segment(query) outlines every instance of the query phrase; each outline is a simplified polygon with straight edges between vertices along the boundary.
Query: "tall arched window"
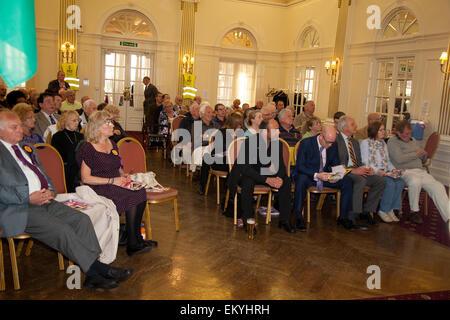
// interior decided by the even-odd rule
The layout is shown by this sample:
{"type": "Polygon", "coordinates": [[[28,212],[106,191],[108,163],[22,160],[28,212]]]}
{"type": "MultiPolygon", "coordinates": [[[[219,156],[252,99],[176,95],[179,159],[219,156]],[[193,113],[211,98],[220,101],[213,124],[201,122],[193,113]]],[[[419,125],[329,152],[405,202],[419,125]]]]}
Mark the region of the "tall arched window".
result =
{"type": "MultiPolygon", "coordinates": [[[[221,59],[219,63],[217,100],[217,103],[221,103],[227,106],[231,106],[233,100],[237,98],[243,103],[248,103],[253,107],[254,101],[254,91],[256,75],[255,74],[255,63],[247,60],[245,61],[241,61],[221,59]]],[[[248,30],[241,28],[235,28],[226,33],[226,34],[221,41],[221,46],[226,48],[235,49],[256,49],[256,41],[253,35],[248,30]]]]}
{"type": "Polygon", "coordinates": [[[416,17],[412,12],[405,8],[399,8],[394,10],[391,14],[387,16],[387,21],[385,25],[383,35],[383,39],[400,38],[409,35],[415,34],[419,32],[419,25],[418,21],[416,17]]]}
{"type": "Polygon", "coordinates": [[[255,39],[254,38],[251,34],[251,33],[246,30],[242,28],[235,28],[227,33],[223,38],[221,42],[221,45],[226,47],[249,48],[254,48],[256,43],[255,39]]]}
{"type": "Polygon", "coordinates": [[[320,46],[320,41],[318,31],[312,26],[308,26],[303,32],[300,38],[300,49],[304,49],[317,48],[320,46]]]}
{"type": "Polygon", "coordinates": [[[120,36],[132,38],[140,37],[153,38],[155,33],[153,24],[142,14],[136,11],[128,10],[124,11],[121,11],[115,14],[108,19],[104,26],[103,33],[107,34],[111,34],[120,36]]]}

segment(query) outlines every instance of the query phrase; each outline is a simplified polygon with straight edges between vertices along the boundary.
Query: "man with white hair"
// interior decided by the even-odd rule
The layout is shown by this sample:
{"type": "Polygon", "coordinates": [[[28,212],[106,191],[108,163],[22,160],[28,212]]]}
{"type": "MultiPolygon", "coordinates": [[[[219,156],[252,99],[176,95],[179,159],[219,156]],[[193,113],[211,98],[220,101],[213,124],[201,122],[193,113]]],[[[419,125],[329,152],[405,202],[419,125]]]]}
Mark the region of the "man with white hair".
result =
{"type": "Polygon", "coordinates": [[[66,99],[61,105],[61,111],[76,110],[76,111],[82,108],[82,104],[80,102],[76,101],[75,102],[76,96],[76,95],[75,91],[70,90],[66,90],[65,95],[66,99]]]}
{"type": "Polygon", "coordinates": [[[257,109],[262,109],[262,108],[264,104],[263,100],[257,100],[254,108],[257,109]]]}
{"type": "Polygon", "coordinates": [[[85,101],[83,105],[83,112],[80,116],[80,119],[81,121],[79,125],[79,130],[80,130],[86,126],[89,120],[89,116],[94,112],[97,111],[97,106],[96,102],[92,99],[88,99],[90,100],[85,101]]]}
{"type": "Polygon", "coordinates": [[[269,103],[269,104],[262,108],[261,110],[263,118],[266,121],[268,121],[275,118],[277,114],[275,105],[273,104],[275,103],[269,103]]]}
{"type": "Polygon", "coordinates": [[[174,107],[173,105],[174,111],[178,112],[182,110],[183,110],[183,99],[181,95],[177,95],[175,98],[174,103],[175,101],[174,107]]]}
{"type": "Polygon", "coordinates": [[[280,111],[278,115],[278,121],[280,125],[279,128],[280,132],[279,137],[283,139],[288,143],[290,147],[295,147],[296,143],[300,140],[301,134],[293,125],[293,119],[294,121],[293,112],[289,109],[285,108],[280,111]]]}
{"type": "Polygon", "coordinates": [[[314,101],[307,101],[304,106],[304,111],[295,117],[294,122],[294,126],[297,128],[302,127],[304,123],[306,120],[314,115],[315,108],[315,104],[314,101]]]}

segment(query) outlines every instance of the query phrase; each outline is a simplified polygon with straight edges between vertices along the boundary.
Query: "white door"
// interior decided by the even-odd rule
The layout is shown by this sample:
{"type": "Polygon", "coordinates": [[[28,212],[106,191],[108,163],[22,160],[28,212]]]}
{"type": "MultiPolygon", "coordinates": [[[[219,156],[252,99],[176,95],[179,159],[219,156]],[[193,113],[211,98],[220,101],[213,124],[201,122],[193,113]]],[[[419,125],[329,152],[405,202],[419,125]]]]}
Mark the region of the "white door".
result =
{"type": "Polygon", "coordinates": [[[104,68],[103,79],[104,83],[103,87],[102,96],[110,104],[118,105],[120,109],[120,117],[119,121],[124,129],[128,131],[141,131],[143,120],[144,87],[142,82],[143,76],[149,76],[152,80],[152,59],[150,54],[112,50],[104,50],[104,68]],[[130,90],[131,96],[130,100],[124,101],[124,89],[130,90]]]}

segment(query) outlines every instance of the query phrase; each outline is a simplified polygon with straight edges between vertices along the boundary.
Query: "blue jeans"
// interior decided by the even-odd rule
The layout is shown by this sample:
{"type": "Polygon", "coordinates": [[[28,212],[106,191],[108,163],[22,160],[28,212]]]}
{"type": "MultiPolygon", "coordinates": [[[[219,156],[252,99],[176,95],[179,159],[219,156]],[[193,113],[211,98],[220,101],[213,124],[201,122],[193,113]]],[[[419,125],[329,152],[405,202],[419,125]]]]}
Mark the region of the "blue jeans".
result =
{"type": "Polygon", "coordinates": [[[406,183],[400,178],[395,179],[390,177],[385,177],[386,183],[385,187],[380,204],[379,210],[384,212],[388,212],[392,210],[401,210],[401,200],[402,192],[406,183]]]}

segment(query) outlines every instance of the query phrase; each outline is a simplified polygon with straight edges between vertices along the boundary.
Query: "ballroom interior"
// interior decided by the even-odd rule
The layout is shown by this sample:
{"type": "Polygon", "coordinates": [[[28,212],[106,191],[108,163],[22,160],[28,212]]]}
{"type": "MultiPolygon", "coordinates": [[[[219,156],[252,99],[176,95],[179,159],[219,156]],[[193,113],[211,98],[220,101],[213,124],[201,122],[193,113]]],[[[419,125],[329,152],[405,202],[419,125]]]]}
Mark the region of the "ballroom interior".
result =
{"type": "MultiPolygon", "coordinates": [[[[430,167],[430,174],[447,188],[450,184],[450,65],[448,58],[450,47],[450,2],[445,0],[245,0],[40,0],[35,2],[35,17],[38,71],[29,79],[18,86],[44,91],[64,63],[76,63],[76,97],[89,96],[98,103],[106,101],[120,107],[120,124],[131,136],[139,136],[142,126],[144,94],[143,76],[148,76],[159,91],[174,97],[182,94],[186,86],[184,73],[194,74],[194,91],[212,106],[219,102],[229,107],[236,98],[253,107],[257,100],[272,101],[274,92],[283,91],[298,114],[304,105],[295,98],[299,94],[315,102],[315,115],[325,123],[333,123],[333,115],[339,110],[353,117],[359,127],[365,127],[369,113],[381,113],[389,134],[394,123],[406,116],[425,125],[422,147],[431,133],[437,132],[441,138],[430,167]],[[134,99],[123,99],[126,91],[131,91],[134,99]]],[[[447,227],[442,223],[430,221],[438,229],[425,236],[409,225],[382,224],[368,232],[347,232],[337,228],[334,220],[336,204],[326,200],[321,211],[312,209],[307,233],[288,234],[277,228],[275,221],[265,225],[265,217],[259,217],[258,235],[252,241],[225,216],[216,201],[215,181],[211,181],[210,191],[207,197],[196,193],[196,182],[166,160],[161,148],[146,148],[147,169],[153,171],[160,184],[178,189],[179,231],[175,230],[172,202],[151,205],[151,234],[160,244],[148,254],[129,257],[120,246],[114,266],[132,266],[134,275],[118,289],[103,292],[66,289],[67,273],[58,270],[56,253],[37,241],[30,255],[18,256],[21,290],[14,290],[6,240],[3,246],[7,290],[0,292],[0,300],[28,299],[223,300],[334,300],[373,299],[400,296],[419,294],[418,299],[436,296],[450,300],[450,234],[435,236],[447,227]],[[381,269],[381,288],[372,289],[368,285],[368,267],[374,265],[381,269]]],[[[432,201],[428,198],[430,208],[440,220],[432,201]]]]}

